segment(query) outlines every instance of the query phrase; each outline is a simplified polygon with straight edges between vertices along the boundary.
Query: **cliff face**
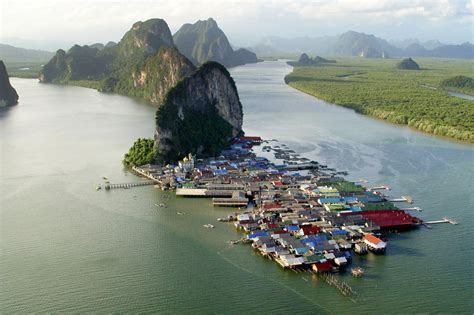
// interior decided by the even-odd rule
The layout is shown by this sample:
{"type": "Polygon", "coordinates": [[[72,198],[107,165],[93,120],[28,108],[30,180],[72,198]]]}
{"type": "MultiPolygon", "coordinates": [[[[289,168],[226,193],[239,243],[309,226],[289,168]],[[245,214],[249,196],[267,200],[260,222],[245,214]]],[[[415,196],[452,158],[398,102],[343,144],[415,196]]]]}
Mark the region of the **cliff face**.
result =
{"type": "Polygon", "coordinates": [[[185,77],[191,75],[195,70],[194,65],[186,58],[177,51],[175,47],[162,46],[156,54],[147,59],[144,65],[138,70],[132,72],[132,83],[137,92],[138,93],[142,93],[142,97],[156,104],[159,104],[163,101],[166,94],[169,90],[185,77]]]}
{"type": "Polygon", "coordinates": [[[215,20],[210,19],[203,21],[198,21],[194,24],[184,24],[173,36],[175,44],[181,53],[183,54],[195,64],[201,64],[207,61],[216,61],[228,67],[257,62],[257,58],[255,54],[245,49],[233,50],[224,32],[218,26],[215,20]]]}
{"type": "Polygon", "coordinates": [[[215,155],[228,145],[230,139],[242,133],[243,114],[235,83],[223,66],[214,62],[208,62],[202,66],[192,75],[184,79],[167,93],[165,100],[158,110],[156,118],[155,147],[158,162],[172,162],[189,153],[201,155],[215,155]]]}
{"type": "Polygon", "coordinates": [[[99,91],[113,92],[142,98],[159,105],[163,100],[167,91],[181,80],[195,71],[195,66],[174,47],[173,38],[166,22],[161,19],[151,19],[144,22],[135,22],[131,29],[126,33],[118,44],[110,43],[99,48],[90,46],[74,46],[67,52],[59,50],[53,58],[44,66],[39,78],[41,82],[64,83],[71,83],[75,80],[87,80],[98,81],[99,91]]]}
{"type": "Polygon", "coordinates": [[[9,79],[9,77],[4,64],[0,59],[0,107],[10,106],[12,105],[16,105],[18,102],[19,97],[16,91],[11,85],[9,79]]]}

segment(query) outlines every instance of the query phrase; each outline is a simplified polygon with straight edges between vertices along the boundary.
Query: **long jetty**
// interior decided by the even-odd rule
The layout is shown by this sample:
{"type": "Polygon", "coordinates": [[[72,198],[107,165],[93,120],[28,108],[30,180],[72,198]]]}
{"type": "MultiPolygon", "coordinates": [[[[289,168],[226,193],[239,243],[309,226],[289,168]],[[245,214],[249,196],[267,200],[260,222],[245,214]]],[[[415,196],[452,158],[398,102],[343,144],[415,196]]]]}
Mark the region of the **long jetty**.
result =
{"type": "Polygon", "coordinates": [[[155,182],[150,180],[150,181],[135,182],[127,183],[118,183],[116,184],[108,183],[104,185],[104,188],[108,190],[111,189],[115,189],[120,188],[127,189],[133,187],[143,186],[150,185],[154,185],[155,183],[155,182]]]}

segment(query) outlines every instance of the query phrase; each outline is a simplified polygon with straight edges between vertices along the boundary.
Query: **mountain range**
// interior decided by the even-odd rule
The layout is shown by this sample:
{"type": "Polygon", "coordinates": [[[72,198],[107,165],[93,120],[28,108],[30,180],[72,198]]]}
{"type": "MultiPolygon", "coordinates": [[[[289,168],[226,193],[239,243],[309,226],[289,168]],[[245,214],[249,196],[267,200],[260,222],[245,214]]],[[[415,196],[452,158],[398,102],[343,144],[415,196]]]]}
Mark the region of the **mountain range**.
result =
{"type": "Polygon", "coordinates": [[[9,45],[4,44],[0,44],[0,60],[4,60],[6,62],[43,62],[48,60],[55,54],[52,52],[41,50],[20,48],[9,45]]]}
{"type": "Polygon", "coordinates": [[[390,42],[381,38],[368,34],[353,31],[349,31],[337,36],[307,37],[291,38],[267,37],[258,44],[249,49],[257,54],[304,53],[338,56],[357,56],[373,58],[401,57],[405,56],[420,57],[466,58],[470,59],[474,58],[474,46],[468,42],[458,45],[451,45],[443,44],[438,41],[430,41],[423,43],[416,40],[409,40],[402,42],[390,42]]]}
{"type": "Polygon", "coordinates": [[[172,162],[189,153],[204,155],[215,154],[225,147],[229,140],[242,132],[242,109],[235,84],[224,66],[214,61],[205,61],[197,67],[175,47],[173,36],[167,24],[163,19],[152,19],[142,22],[135,22],[118,43],[110,43],[106,45],[75,45],[66,52],[60,49],[43,68],[39,77],[42,83],[78,84],[96,88],[101,91],[112,92],[139,97],[157,105],[155,139],[156,159],[160,162],[172,162]]]}

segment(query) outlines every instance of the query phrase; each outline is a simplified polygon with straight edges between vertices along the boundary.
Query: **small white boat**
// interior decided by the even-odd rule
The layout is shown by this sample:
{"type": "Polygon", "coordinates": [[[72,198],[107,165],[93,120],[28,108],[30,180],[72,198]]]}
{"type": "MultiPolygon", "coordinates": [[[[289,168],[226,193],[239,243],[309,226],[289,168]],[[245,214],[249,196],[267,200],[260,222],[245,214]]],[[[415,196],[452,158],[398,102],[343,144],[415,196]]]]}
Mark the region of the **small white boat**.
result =
{"type": "Polygon", "coordinates": [[[203,227],[210,228],[215,228],[215,226],[211,224],[206,224],[202,226],[205,226],[203,227]]]}
{"type": "Polygon", "coordinates": [[[177,212],[178,215],[185,215],[186,213],[181,212],[177,212]]]}

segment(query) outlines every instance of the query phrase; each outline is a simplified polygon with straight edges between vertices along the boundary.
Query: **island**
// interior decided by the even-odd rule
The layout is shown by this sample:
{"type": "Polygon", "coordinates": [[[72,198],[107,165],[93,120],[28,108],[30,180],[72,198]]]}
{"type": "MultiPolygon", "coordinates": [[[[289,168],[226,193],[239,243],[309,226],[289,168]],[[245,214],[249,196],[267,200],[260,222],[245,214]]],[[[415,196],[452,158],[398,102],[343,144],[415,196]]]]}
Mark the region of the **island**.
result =
{"type": "Polygon", "coordinates": [[[19,97],[16,91],[11,85],[7,71],[4,63],[0,59],[0,107],[3,107],[10,106],[18,104],[18,101],[19,97]]]}

